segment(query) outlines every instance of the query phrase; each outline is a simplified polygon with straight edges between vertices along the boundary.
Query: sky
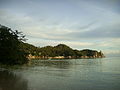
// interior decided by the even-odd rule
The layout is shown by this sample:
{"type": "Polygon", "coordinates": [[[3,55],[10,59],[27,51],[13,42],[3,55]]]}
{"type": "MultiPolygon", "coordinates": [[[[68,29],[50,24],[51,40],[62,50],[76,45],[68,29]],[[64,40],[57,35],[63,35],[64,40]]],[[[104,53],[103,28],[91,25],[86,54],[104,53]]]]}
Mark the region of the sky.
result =
{"type": "Polygon", "coordinates": [[[50,45],[54,46],[58,44],[65,44],[69,46],[74,49],[79,49],[77,50],[86,49],[101,50],[106,54],[116,54],[120,55],[120,0],[0,0],[0,24],[9,27],[14,30],[18,30],[23,32],[28,40],[26,42],[34,45],[37,46],[43,47],[44,46],[50,45]]]}

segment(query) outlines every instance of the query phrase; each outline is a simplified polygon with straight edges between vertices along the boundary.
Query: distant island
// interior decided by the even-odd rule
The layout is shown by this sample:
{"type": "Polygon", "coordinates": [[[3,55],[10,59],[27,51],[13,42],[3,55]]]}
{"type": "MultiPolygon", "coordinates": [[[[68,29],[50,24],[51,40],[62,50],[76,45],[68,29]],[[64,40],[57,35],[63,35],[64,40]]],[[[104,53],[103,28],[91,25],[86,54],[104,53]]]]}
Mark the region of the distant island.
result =
{"type": "Polygon", "coordinates": [[[14,31],[7,27],[2,25],[0,25],[0,64],[13,65],[20,64],[24,64],[28,62],[29,60],[34,59],[72,59],[89,58],[104,58],[105,56],[102,52],[102,51],[91,50],[87,49],[81,50],[75,50],[64,44],[60,44],[56,46],[52,46],[38,47],[35,46],[27,43],[25,43],[25,35],[21,32],[17,31],[19,30],[14,30],[14,31]]]}

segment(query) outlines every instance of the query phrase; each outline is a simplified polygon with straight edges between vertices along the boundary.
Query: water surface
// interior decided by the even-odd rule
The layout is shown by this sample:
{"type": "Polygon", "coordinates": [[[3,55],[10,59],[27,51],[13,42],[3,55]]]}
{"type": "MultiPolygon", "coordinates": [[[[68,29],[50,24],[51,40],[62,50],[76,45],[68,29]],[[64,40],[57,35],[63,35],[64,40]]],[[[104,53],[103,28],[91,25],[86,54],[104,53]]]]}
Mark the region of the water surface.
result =
{"type": "Polygon", "coordinates": [[[30,62],[28,66],[19,66],[16,68],[5,69],[3,68],[0,69],[0,90],[120,90],[120,58],[118,57],[113,57],[115,58],[111,58],[93,59],[74,59],[56,60],[34,60],[30,62]]]}

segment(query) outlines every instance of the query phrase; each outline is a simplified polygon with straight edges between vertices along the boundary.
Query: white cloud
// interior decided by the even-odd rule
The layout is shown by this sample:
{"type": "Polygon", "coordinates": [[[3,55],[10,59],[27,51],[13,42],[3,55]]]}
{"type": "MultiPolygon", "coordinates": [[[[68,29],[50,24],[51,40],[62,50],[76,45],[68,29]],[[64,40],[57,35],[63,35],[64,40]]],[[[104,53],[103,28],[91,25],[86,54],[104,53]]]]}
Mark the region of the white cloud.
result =
{"type": "Polygon", "coordinates": [[[55,2],[56,3],[53,2],[49,3],[45,1],[40,1],[40,2],[28,0],[29,1],[25,1],[23,6],[27,4],[28,2],[28,6],[24,7],[23,8],[21,4],[24,2],[19,3],[14,1],[15,6],[13,5],[12,7],[12,1],[11,4],[12,8],[8,5],[6,9],[0,9],[0,24],[10,27],[13,29],[17,29],[24,32],[28,38],[28,42],[38,46],[52,45],[56,45],[60,43],[63,43],[68,45],[74,48],[82,49],[83,48],[92,48],[105,50],[108,53],[112,53],[112,51],[116,53],[119,51],[120,41],[120,32],[119,28],[120,24],[120,16],[119,12],[114,11],[117,7],[112,4],[111,0],[108,2],[108,0],[105,1],[105,5],[103,2],[94,0],[91,1],[87,0],[67,0],[61,3],[55,2]],[[110,51],[111,47],[113,49],[110,51]],[[118,51],[115,50],[118,49],[118,51]]]}

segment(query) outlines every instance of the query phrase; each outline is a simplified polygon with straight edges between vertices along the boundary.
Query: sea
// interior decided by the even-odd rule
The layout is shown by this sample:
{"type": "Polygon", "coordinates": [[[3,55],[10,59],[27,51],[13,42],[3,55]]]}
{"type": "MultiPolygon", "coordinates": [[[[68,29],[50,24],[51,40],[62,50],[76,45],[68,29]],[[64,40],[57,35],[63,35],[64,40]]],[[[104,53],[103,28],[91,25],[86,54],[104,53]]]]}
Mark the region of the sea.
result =
{"type": "Polygon", "coordinates": [[[10,67],[6,68],[0,67],[0,90],[120,90],[120,57],[105,57],[107,58],[89,59],[66,59],[42,60],[31,60],[28,65],[18,66],[10,67]]]}

